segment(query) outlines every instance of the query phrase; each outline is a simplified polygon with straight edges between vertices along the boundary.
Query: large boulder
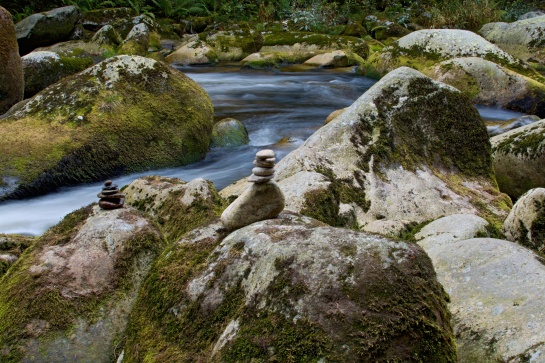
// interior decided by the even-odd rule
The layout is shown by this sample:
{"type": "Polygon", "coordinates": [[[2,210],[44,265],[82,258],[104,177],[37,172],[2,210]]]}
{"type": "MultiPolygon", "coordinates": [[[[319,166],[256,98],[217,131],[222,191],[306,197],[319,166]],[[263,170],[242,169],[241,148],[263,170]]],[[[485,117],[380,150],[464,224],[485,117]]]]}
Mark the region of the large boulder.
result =
{"type": "Polygon", "coordinates": [[[312,219],[300,215],[282,214],[276,219],[258,222],[227,235],[218,222],[189,232],[158,259],[145,282],[139,299],[131,315],[123,363],[139,362],[144,359],[155,362],[178,362],[191,361],[214,362],[304,362],[309,361],[362,362],[411,361],[434,362],[456,362],[456,350],[449,325],[450,315],[446,307],[447,296],[436,280],[432,265],[425,253],[415,244],[391,240],[358,232],[326,226],[312,219]]]}
{"type": "MultiPolygon", "coordinates": [[[[453,87],[437,82],[410,68],[402,67],[390,73],[372,87],[339,116],[313,134],[301,147],[284,157],[278,164],[276,178],[286,197],[286,209],[294,210],[314,217],[332,225],[362,227],[371,222],[378,220],[421,222],[456,213],[480,214],[500,226],[510,207],[510,199],[498,191],[494,180],[490,147],[486,127],[470,100],[453,87]]],[[[244,183],[238,183],[220,192],[226,197],[239,194],[244,183]]]]}
{"type": "Polygon", "coordinates": [[[208,150],[213,120],[213,111],[210,98],[200,86],[180,72],[160,62],[137,56],[117,56],[106,60],[76,75],[66,78],[42,91],[16,110],[10,117],[2,121],[0,151],[0,199],[16,198],[44,193],[65,185],[100,180],[119,173],[153,168],[182,165],[196,161],[203,157],[208,150]]]}
{"type": "Polygon", "coordinates": [[[23,70],[25,79],[25,98],[30,98],[43,89],[65,77],[80,72],[94,64],[91,58],[67,57],[60,57],[57,53],[48,51],[34,51],[22,57],[23,70]]]}
{"type": "Polygon", "coordinates": [[[241,60],[250,54],[259,51],[263,44],[263,37],[261,32],[248,29],[240,29],[236,30],[220,31],[206,34],[206,33],[199,37],[215,50],[216,55],[220,61],[237,61],[241,60]]]}
{"type": "Polygon", "coordinates": [[[0,281],[0,348],[0,361],[5,362],[23,361],[27,362],[58,363],[72,361],[90,363],[113,362],[116,346],[122,339],[132,305],[135,301],[143,279],[153,260],[164,246],[160,233],[153,224],[134,209],[128,207],[107,212],[94,205],[76,211],[65,217],[63,221],[46,232],[7,273],[0,281]]]}
{"type": "Polygon", "coordinates": [[[77,7],[73,6],[67,6],[40,13],[34,14],[15,24],[20,54],[24,55],[36,48],[49,45],[68,40],[71,33],[74,28],[75,24],[80,20],[81,14],[77,7]]]}
{"type": "Polygon", "coordinates": [[[497,181],[501,191],[516,199],[527,191],[533,188],[545,186],[545,170],[542,165],[545,165],[545,119],[526,126],[495,136],[490,139],[492,146],[494,165],[497,181]]]}
{"type": "Polygon", "coordinates": [[[474,103],[505,108],[528,114],[545,117],[545,84],[524,76],[483,58],[475,57],[466,57],[444,61],[425,71],[427,75],[434,79],[454,86],[470,97],[474,103]]]}
{"type": "Polygon", "coordinates": [[[7,10],[0,6],[0,64],[2,65],[0,68],[0,115],[5,113],[12,106],[23,99],[24,87],[24,81],[21,60],[19,54],[17,41],[13,21],[11,15],[7,10]]]}
{"type": "Polygon", "coordinates": [[[104,9],[99,9],[91,10],[86,12],[82,14],[81,22],[84,28],[91,31],[95,32],[105,26],[121,19],[130,19],[136,15],[134,10],[130,8],[106,8],[104,9]]]}
{"type": "Polygon", "coordinates": [[[480,36],[467,30],[447,29],[427,29],[413,32],[401,38],[389,46],[370,56],[364,67],[366,75],[375,77],[383,75],[400,66],[409,66],[419,70],[423,70],[441,61],[464,57],[477,57],[486,59],[523,74],[541,79],[537,73],[530,67],[480,36]]]}
{"type": "Polygon", "coordinates": [[[503,224],[502,230],[508,240],[519,243],[524,246],[535,250],[541,253],[545,253],[545,188],[536,188],[530,190],[519,198],[503,224]]]}
{"type": "Polygon", "coordinates": [[[522,59],[526,61],[535,62],[545,65],[545,15],[539,16],[521,20],[511,23],[507,23],[499,22],[486,24],[480,29],[479,33],[488,40],[507,52],[518,58],[522,59]]]}
{"type": "Polygon", "coordinates": [[[119,50],[119,54],[139,55],[143,56],[147,54],[150,43],[150,30],[148,26],[144,23],[139,23],[133,27],[121,45],[119,50]]]}
{"type": "Polygon", "coordinates": [[[189,182],[185,182],[180,179],[156,176],[149,176],[137,179],[128,185],[124,190],[126,194],[126,203],[146,213],[161,226],[163,232],[169,241],[174,241],[190,230],[219,216],[226,202],[219,196],[211,182],[201,178],[195,179],[189,182]]]}

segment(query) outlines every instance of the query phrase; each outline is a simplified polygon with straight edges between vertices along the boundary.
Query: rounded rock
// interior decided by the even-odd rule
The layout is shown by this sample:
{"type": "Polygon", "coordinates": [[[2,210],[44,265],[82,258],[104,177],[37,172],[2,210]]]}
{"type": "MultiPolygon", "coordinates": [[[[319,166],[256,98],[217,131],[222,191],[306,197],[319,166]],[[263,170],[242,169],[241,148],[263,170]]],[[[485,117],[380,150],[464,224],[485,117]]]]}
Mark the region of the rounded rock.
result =
{"type": "Polygon", "coordinates": [[[255,167],[255,168],[252,169],[252,173],[256,176],[270,176],[274,174],[274,168],[255,167]]]}
{"type": "Polygon", "coordinates": [[[246,180],[249,182],[255,183],[256,184],[260,184],[265,183],[272,179],[273,179],[273,175],[269,176],[260,176],[252,175],[246,180]]]}
{"type": "Polygon", "coordinates": [[[253,161],[253,164],[256,166],[264,168],[273,168],[275,164],[276,159],[275,158],[269,158],[271,159],[261,160],[257,159],[253,161]],[[272,161],[268,161],[266,160],[271,160],[272,159],[272,161]]]}
{"type": "Polygon", "coordinates": [[[264,149],[266,150],[262,150],[256,153],[256,159],[261,160],[265,160],[271,158],[275,158],[275,154],[273,150],[269,149],[264,149]]]}

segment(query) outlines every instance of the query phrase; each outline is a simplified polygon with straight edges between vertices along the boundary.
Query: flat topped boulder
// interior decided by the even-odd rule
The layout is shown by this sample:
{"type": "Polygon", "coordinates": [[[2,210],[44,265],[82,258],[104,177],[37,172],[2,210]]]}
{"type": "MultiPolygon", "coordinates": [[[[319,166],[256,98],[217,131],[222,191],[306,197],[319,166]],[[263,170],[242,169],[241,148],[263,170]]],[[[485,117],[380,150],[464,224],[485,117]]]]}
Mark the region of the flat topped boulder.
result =
{"type": "Polygon", "coordinates": [[[208,152],[213,120],[213,111],[210,99],[203,88],[179,71],[152,59],[136,56],[117,56],[108,59],[80,73],[62,80],[40,92],[24,105],[13,112],[12,116],[4,120],[0,132],[0,189],[0,199],[20,197],[45,193],[61,186],[108,179],[119,173],[154,168],[184,165],[201,159],[208,152]]]}

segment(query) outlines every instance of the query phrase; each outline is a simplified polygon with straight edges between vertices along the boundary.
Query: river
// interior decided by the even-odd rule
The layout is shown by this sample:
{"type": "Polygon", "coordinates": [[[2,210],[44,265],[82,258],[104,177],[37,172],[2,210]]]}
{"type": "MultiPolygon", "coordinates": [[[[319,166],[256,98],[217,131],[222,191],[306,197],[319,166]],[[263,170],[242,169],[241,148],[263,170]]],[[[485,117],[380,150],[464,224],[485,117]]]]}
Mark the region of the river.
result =
{"type": "MultiPolygon", "coordinates": [[[[199,67],[184,67],[182,71],[201,85],[209,94],[214,105],[216,121],[230,116],[244,123],[249,132],[250,144],[241,147],[212,149],[202,161],[182,167],[146,171],[113,178],[114,182],[120,186],[128,184],[137,178],[147,175],[159,175],[179,178],[186,181],[199,177],[211,180],[218,190],[241,178],[251,174],[252,164],[256,151],[266,148],[274,149],[279,159],[302,144],[311,134],[321,126],[332,111],[349,106],[370,87],[374,84],[374,80],[356,76],[349,70],[323,70],[299,72],[274,72],[242,71],[234,67],[211,68],[199,67]]],[[[48,228],[57,223],[68,213],[97,200],[96,194],[101,190],[102,182],[73,187],[63,188],[57,192],[34,198],[0,203],[0,233],[13,233],[31,235],[40,235],[48,228]]],[[[506,120],[522,114],[493,108],[478,107],[479,111],[485,120],[506,120]]]]}

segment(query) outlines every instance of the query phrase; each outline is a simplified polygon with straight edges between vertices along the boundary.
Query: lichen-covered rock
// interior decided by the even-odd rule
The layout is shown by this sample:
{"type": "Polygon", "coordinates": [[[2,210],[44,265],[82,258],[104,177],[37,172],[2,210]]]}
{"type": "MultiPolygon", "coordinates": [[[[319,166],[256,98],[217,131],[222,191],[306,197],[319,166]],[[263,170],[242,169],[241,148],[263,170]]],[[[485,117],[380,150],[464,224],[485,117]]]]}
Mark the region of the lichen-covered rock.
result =
{"type": "Polygon", "coordinates": [[[545,186],[545,170],[542,165],[545,165],[545,119],[526,126],[518,128],[491,138],[494,165],[497,181],[501,191],[516,199],[527,191],[533,188],[545,186]]]}
{"type": "Polygon", "coordinates": [[[30,98],[43,89],[65,77],[80,72],[94,64],[91,58],[65,57],[60,57],[57,53],[48,51],[34,51],[22,57],[23,70],[25,79],[25,98],[30,98]]]}
{"type": "Polygon", "coordinates": [[[263,44],[263,37],[261,32],[248,29],[237,29],[239,30],[220,31],[206,34],[205,32],[202,37],[200,35],[201,40],[205,41],[207,45],[211,46],[214,50],[217,56],[220,61],[238,61],[250,54],[259,51],[263,44]]]}
{"type": "Polygon", "coordinates": [[[20,54],[24,55],[36,48],[49,45],[68,40],[71,32],[82,15],[76,6],[66,6],[42,13],[34,14],[22,20],[15,25],[20,54]]]}
{"type": "Polygon", "coordinates": [[[91,41],[99,45],[116,46],[120,45],[122,43],[122,39],[113,26],[109,25],[105,25],[96,32],[93,36],[91,41]]]}
{"type": "Polygon", "coordinates": [[[517,20],[523,20],[541,16],[545,15],[545,12],[538,10],[536,11],[531,11],[523,14],[518,17],[517,20]]]}
{"type": "Polygon", "coordinates": [[[185,182],[180,179],[156,176],[148,176],[134,181],[125,188],[126,198],[126,203],[133,206],[146,213],[160,225],[163,232],[169,241],[177,240],[182,235],[188,231],[220,215],[226,202],[219,196],[211,182],[201,178],[195,179],[189,182],[185,182]]]}
{"type": "MultiPolygon", "coordinates": [[[[295,192],[290,195],[286,194],[286,209],[297,211],[319,219],[331,225],[361,227],[375,220],[421,222],[456,213],[476,214],[488,218],[498,225],[502,223],[510,207],[510,199],[497,190],[493,174],[488,137],[484,124],[470,100],[453,87],[437,82],[410,68],[402,67],[390,73],[372,87],[339,116],[316,132],[300,147],[278,162],[276,180],[283,190],[293,183],[291,179],[298,174],[311,172],[321,174],[329,183],[317,178],[306,180],[296,187],[289,187],[295,192]]],[[[236,193],[228,187],[220,193],[226,197],[236,193]]]]}
{"type": "Polygon", "coordinates": [[[120,54],[137,55],[146,55],[150,44],[150,30],[145,23],[139,23],[133,27],[121,45],[119,52],[120,54]]]}
{"type": "Polygon", "coordinates": [[[117,56],[104,61],[76,75],[66,78],[42,91],[2,122],[0,150],[0,199],[21,197],[43,193],[65,185],[106,179],[121,172],[188,164],[203,157],[208,150],[213,121],[211,100],[201,87],[180,72],[160,62],[137,56],[117,56]]]}
{"type": "Polygon", "coordinates": [[[427,29],[413,32],[401,38],[390,46],[386,47],[370,56],[365,65],[366,75],[375,76],[382,76],[392,70],[401,66],[409,66],[419,70],[423,70],[441,61],[457,58],[468,57],[477,57],[487,59],[525,75],[543,79],[534,70],[501,49],[480,36],[470,31],[453,29],[427,29]]]}
{"type": "Polygon", "coordinates": [[[497,64],[479,57],[466,57],[444,61],[425,71],[427,75],[434,79],[451,85],[457,88],[472,99],[474,103],[505,108],[528,114],[545,117],[545,84],[519,74],[497,64]]]}
{"type": "Polygon", "coordinates": [[[227,147],[238,146],[246,144],[249,142],[248,132],[244,125],[239,121],[235,119],[231,118],[226,118],[214,124],[212,135],[211,143],[211,147],[227,147]]]}
{"type": "Polygon", "coordinates": [[[18,235],[8,234],[0,234],[0,277],[5,274],[9,267],[17,260],[24,250],[25,250],[35,241],[34,237],[18,235]]]}
{"type": "Polygon", "coordinates": [[[188,65],[211,64],[216,63],[218,59],[215,51],[205,43],[199,40],[191,41],[185,44],[169,55],[165,58],[168,63],[179,65],[188,65]]]}
{"type": "Polygon", "coordinates": [[[519,198],[503,224],[502,231],[507,239],[542,253],[545,253],[545,188],[536,188],[530,190],[519,198]]]}
{"type": "Polygon", "coordinates": [[[111,49],[106,46],[102,46],[95,42],[87,42],[79,40],[74,40],[70,41],[57,43],[51,46],[37,48],[34,52],[43,51],[52,52],[57,53],[60,57],[81,58],[87,58],[91,59],[97,63],[112,55],[111,49]]]}
{"type": "Polygon", "coordinates": [[[145,282],[140,296],[131,316],[123,363],[139,362],[144,359],[155,362],[176,362],[191,361],[224,362],[276,361],[281,362],[329,361],[334,362],[385,362],[389,361],[456,362],[456,350],[449,325],[450,315],[446,306],[447,295],[436,281],[432,265],[425,253],[416,245],[327,226],[301,215],[282,214],[278,219],[259,222],[235,231],[226,237],[219,224],[214,224],[191,231],[160,257],[145,282]]]}
{"type": "Polygon", "coordinates": [[[0,281],[1,294],[0,299],[0,360],[4,362],[36,362],[51,363],[71,361],[94,363],[110,363],[114,358],[115,346],[122,337],[133,304],[142,281],[153,259],[164,246],[160,234],[151,222],[134,209],[126,208],[109,211],[102,210],[96,206],[89,206],[69,214],[63,221],[49,230],[33,244],[0,281]]]}
{"type": "Polygon", "coordinates": [[[23,99],[24,85],[24,81],[21,60],[19,54],[18,46],[13,21],[11,15],[7,10],[0,6],[0,64],[2,65],[0,68],[0,115],[5,113],[12,106],[23,99]]]}
{"type": "MultiPolygon", "coordinates": [[[[437,277],[451,297],[449,308],[453,315],[452,320],[460,362],[511,362],[515,363],[530,362],[542,362],[545,355],[545,301],[543,297],[545,293],[545,268],[542,258],[523,247],[508,241],[490,238],[477,238],[458,241],[454,239],[450,242],[439,235],[440,243],[433,243],[433,237],[428,237],[427,246],[423,246],[430,257],[437,272],[437,277]]],[[[455,228],[450,236],[455,235],[459,226],[455,228]]]]}
{"type": "Polygon", "coordinates": [[[525,115],[507,120],[498,125],[487,125],[487,131],[490,136],[496,136],[503,133],[525,126],[529,125],[538,121],[540,121],[540,117],[533,115],[525,115]]]}
{"type": "Polygon", "coordinates": [[[537,62],[545,65],[545,15],[539,16],[521,20],[511,23],[506,23],[500,22],[485,24],[478,32],[488,40],[507,52],[518,58],[532,62],[537,62]]]}
{"type": "Polygon", "coordinates": [[[107,8],[103,9],[99,9],[91,10],[86,12],[82,14],[81,22],[84,28],[88,30],[96,32],[103,27],[116,21],[125,18],[129,19],[135,16],[134,9],[128,8],[107,8]]]}

